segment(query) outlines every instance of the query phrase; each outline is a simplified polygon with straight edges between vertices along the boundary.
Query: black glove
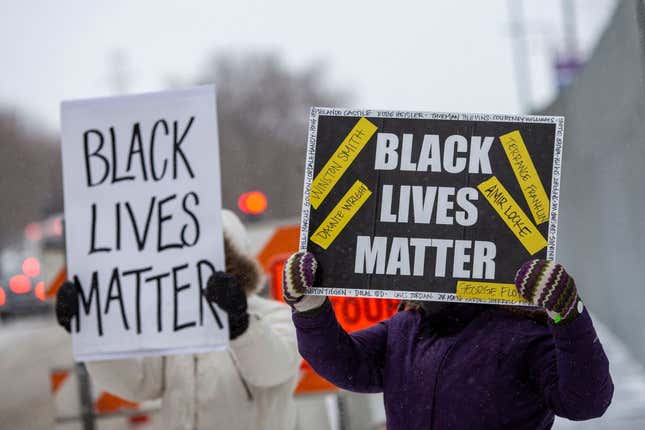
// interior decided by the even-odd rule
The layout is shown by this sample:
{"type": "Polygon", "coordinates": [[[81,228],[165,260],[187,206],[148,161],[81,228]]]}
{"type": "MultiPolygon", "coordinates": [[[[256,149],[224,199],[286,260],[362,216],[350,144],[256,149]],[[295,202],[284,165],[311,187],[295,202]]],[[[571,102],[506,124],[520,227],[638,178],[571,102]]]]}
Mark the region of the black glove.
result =
{"type": "Polygon", "coordinates": [[[58,323],[69,333],[71,333],[71,320],[78,315],[78,297],[77,288],[75,284],[67,280],[59,289],[56,296],[55,310],[58,323]]]}
{"type": "Polygon", "coordinates": [[[230,340],[237,338],[247,330],[249,323],[249,315],[247,311],[247,300],[245,291],[240,286],[237,278],[227,273],[219,271],[213,274],[208,281],[205,296],[208,300],[215,303],[228,314],[230,340]]]}

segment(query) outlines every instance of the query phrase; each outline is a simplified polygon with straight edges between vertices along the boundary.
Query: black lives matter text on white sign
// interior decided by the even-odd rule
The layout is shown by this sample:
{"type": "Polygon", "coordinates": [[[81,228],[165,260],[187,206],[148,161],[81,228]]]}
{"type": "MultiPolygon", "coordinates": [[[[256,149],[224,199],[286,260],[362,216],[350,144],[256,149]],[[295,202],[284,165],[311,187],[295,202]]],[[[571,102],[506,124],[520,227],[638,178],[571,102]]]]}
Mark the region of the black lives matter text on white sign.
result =
{"type": "Polygon", "coordinates": [[[202,352],[226,347],[228,336],[225,313],[206,301],[202,293],[208,278],[215,270],[224,270],[224,260],[221,223],[220,175],[214,86],[206,86],[184,90],[108,98],[64,102],[61,107],[63,168],[68,276],[79,285],[79,318],[72,322],[74,356],[79,361],[150,355],[202,352]]]}

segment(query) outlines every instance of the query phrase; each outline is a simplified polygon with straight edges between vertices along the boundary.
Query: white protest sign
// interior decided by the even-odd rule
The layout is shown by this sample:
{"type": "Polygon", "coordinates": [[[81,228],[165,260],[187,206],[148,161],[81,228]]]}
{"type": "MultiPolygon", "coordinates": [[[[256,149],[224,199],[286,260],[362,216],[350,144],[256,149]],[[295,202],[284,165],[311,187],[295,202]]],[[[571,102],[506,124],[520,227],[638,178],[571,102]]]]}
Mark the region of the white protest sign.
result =
{"type": "Polygon", "coordinates": [[[79,316],[72,324],[74,357],[80,361],[151,355],[204,352],[224,348],[228,341],[227,315],[205,299],[202,293],[210,274],[225,267],[222,235],[219,155],[214,86],[205,86],[186,90],[64,102],[61,107],[65,224],[68,276],[80,285],[79,316]]]}

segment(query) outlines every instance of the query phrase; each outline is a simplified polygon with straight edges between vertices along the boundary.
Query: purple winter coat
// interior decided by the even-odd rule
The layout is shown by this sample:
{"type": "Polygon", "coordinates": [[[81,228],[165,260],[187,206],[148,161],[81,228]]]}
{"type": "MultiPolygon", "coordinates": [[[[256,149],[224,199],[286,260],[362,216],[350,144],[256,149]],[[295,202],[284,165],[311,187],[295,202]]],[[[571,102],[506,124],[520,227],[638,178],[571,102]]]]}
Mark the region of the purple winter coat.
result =
{"type": "Polygon", "coordinates": [[[564,325],[543,324],[494,306],[472,305],[454,305],[451,317],[435,322],[418,311],[401,311],[388,320],[349,335],[339,325],[328,300],[321,312],[313,316],[294,312],[293,319],[297,332],[299,351],[318,373],[341,388],[357,392],[383,392],[388,429],[515,429],[550,429],[554,420],[554,414],[574,420],[583,420],[601,416],[610,404],[613,393],[613,384],[609,375],[608,362],[586,310],[574,320],[564,325]]]}

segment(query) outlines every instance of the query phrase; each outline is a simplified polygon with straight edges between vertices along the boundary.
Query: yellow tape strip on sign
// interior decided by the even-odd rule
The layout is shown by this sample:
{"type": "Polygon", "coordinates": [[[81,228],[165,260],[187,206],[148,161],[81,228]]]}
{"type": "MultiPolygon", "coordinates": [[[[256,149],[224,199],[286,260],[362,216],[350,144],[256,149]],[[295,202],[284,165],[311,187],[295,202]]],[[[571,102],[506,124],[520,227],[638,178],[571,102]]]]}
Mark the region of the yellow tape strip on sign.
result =
{"type": "Polygon", "coordinates": [[[542,249],[547,246],[547,242],[537,228],[519,206],[504,187],[495,176],[494,176],[476,186],[493,207],[498,214],[531,255],[533,255],[542,249]]]}
{"type": "Polygon", "coordinates": [[[357,180],[327,216],[316,230],[311,237],[312,241],[324,249],[327,249],[365,202],[369,198],[372,193],[365,184],[357,180]]]}
{"type": "Polygon", "coordinates": [[[310,202],[313,207],[317,209],[360,152],[377,130],[376,126],[364,117],[362,117],[353,128],[313,180],[310,189],[310,202]]]}
{"type": "Polygon", "coordinates": [[[501,300],[518,303],[528,303],[518,292],[514,284],[471,281],[463,281],[461,280],[457,282],[456,294],[457,298],[466,299],[493,300],[501,300]]]}
{"type": "Polygon", "coordinates": [[[519,131],[516,130],[498,137],[502,145],[526,200],[528,204],[536,224],[539,225],[549,220],[549,200],[542,182],[539,176],[521,135],[519,131]]]}

